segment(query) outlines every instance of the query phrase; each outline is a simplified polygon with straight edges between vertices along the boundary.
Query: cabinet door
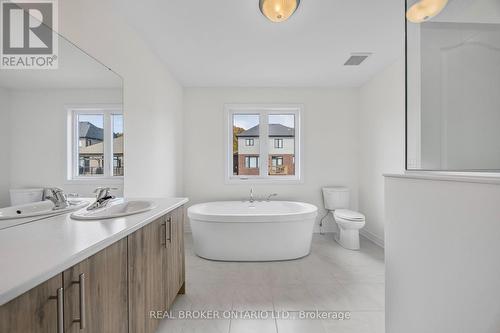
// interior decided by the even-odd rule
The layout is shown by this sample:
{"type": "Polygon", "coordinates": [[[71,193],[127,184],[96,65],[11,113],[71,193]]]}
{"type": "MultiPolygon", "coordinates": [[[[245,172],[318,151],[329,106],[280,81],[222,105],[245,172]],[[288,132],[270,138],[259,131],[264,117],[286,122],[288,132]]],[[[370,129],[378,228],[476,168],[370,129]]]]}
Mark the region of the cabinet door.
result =
{"type": "Polygon", "coordinates": [[[167,304],[170,308],[171,303],[172,304],[184,283],[184,251],[183,228],[183,206],[171,212],[167,219],[167,225],[169,228],[168,234],[167,259],[166,273],[168,289],[167,296],[167,304]]]}
{"type": "Polygon", "coordinates": [[[70,268],[63,273],[63,281],[65,288],[65,301],[64,305],[65,311],[65,333],[105,332],[110,333],[128,333],[128,302],[127,255],[127,239],[122,239],[91,257],[70,268]]]}
{"type": "Polygon", "coordinates": [[[140,333],[154,332],[159,324],[159,320],[150,317],[151,311],[166,311],[166,288],[163,277],[165,262],[165,257],[166,235],[164,218],[162,217],[128,236],[129,262],[129,332],[140,333]]]}
{"type": "Polygon", "coordinates": [[[4,333],[25,333],[29,332],[46,333],[53,333],[58,332],[58,320],[63,318],[59,307],[63,303],[61,299],[57,300],[58,290],[61,297],[62,295],[62,274],[58,275],[43,283],[4,305],[0,307],[0,332],[4,333]]]}
{"type": "Polygon", "coordinates": [[[184,236],[184,214],[185,210],[183,205],[182,207],[178,208],[178,216],[177,214],[178,222],[177,234],[178,240],[178,249],[179,265],[180,265],[178,273],[179,275],[179,285],[178,294],[185,294],[185,259],[184,236]]]}

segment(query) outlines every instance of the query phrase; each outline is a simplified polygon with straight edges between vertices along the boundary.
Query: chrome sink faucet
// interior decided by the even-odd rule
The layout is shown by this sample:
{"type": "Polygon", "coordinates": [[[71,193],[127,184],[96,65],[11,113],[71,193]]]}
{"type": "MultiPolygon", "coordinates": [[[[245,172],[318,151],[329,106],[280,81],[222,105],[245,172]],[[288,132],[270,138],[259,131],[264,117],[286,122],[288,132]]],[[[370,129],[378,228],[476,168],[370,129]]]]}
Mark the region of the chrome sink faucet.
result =
{"type": "Polygon", "coordinates": [[[249,202],[252,203],[255,201],[254,198],[253,192],[253,188],[251,188],[250,191],[250,195],[249,202]]]}
{"type": "Polygon", "coordinates": [[[67,208],[69,205],[67,198],[62,189],[55,187],[51,188],[45,188],[43,192],[42,200],[44,201],[48,200],[52,202],[54,206],[53,210],[57,210],[67,208]]]}
{"type": "Polygon", "coordinates": [[[116,197],[110,194],[111,189],[112,190],[116,190],[116,188],[104,187],[99,187],[93,192],[96,193],[96,201],[90,205],[87,209],[88,211],[93,210],[104,207],[105,206],[112,200],[116,198],[116,197]]]}

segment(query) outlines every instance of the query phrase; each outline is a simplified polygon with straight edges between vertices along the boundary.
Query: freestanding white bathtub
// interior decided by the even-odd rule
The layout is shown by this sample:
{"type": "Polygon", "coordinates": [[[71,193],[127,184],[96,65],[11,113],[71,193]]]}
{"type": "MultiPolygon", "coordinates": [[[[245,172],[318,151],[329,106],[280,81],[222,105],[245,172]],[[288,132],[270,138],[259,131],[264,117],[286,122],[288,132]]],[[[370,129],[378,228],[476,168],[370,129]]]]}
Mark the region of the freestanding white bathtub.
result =
{"type": "Polygon", "coordinates": [[[190,207],[188,211],[193,236],[195,253],[199,256],[208,259],[226,261],[270,261],[295,259],[308,255],[310,251],[314,221],[317,216],[317,207],[310,204],[298,202],[278,201],[262,202],[224,201],[198,204],[190,207]]]}

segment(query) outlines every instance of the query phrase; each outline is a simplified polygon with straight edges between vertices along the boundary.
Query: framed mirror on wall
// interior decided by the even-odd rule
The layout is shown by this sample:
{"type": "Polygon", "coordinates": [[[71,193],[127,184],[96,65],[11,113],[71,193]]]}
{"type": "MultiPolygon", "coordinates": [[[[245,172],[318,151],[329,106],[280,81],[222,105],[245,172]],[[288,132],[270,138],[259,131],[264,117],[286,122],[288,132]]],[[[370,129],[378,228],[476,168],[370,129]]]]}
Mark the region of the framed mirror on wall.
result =
{"type": "MultiPolygon", "coordinates": [[[[435,17],[420,23],[406,21],[406,169],[410,171],[416,170],[464,172],[500,172],[500,0],[449,0],[446,7],[435,17]]],[[[408,9],[418,1],[408,0],[406,4],[408,9]]]]}
{"type": "Polygon", "coordinates": [[[75,193],[81,196],[93,196],[92,191],[99,186],[109,186],[119,189],[113,193],[120,197],[123,192],[124,173],[126,169],[124,162],[124,125],[126,121],[123,116],[123,85],[122,78],[107,67],[63,37],[50,30],[53,39],[58,41],[58,68],[20,69],[12,68],[0,70],[0,207],[5,207],[21,203],[12,201],[12,190],[34,189],[26,192],[33,196],[33,201],[41,200],[43,187],[57,187],[63,189],[65,193],[75,193]]]}

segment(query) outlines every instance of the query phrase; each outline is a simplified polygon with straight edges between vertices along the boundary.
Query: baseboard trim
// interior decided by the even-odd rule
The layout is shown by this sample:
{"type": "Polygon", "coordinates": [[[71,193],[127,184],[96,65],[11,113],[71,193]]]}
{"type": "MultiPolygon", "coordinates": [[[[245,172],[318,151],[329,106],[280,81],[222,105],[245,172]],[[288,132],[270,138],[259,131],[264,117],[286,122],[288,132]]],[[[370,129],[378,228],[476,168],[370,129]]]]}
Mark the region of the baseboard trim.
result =
{"type": "Polygon", "coordinates": [[[384,239],[366,230],[362,229],[361,231],[360,229],[360,235],[361,235],[374,243],[379,246],[383,248],[385,247],[384,240],[384,239]]]}

